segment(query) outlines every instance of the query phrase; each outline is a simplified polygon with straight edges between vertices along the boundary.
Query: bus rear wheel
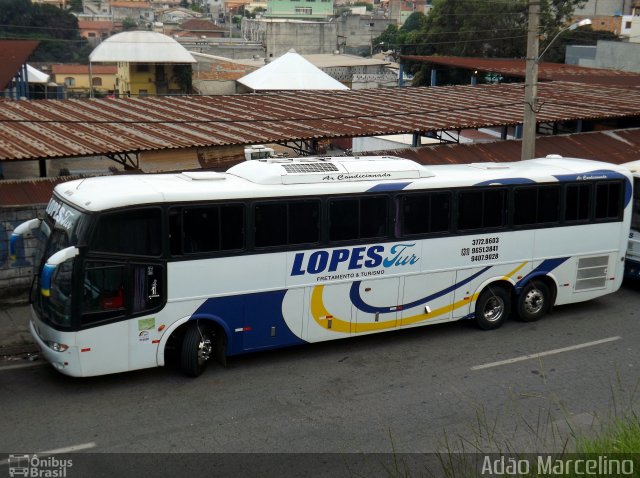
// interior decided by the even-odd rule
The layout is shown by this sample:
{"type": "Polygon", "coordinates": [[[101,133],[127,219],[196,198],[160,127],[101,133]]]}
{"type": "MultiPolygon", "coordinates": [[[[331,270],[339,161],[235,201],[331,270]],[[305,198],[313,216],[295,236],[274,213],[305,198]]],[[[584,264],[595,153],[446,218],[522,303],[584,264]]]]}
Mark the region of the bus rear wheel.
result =
{"type": "Polygon", "coordinates": [[[505,321],[509,311],[510,305],[510,301],[509,294],[501,287],[488,287],[483,290],[476,302],[475,315],[475,321],[479,328],[485,330],[490,330],[500,327],[505,321]]]}
{"type": "Polygon", "coordinates": [[[529,322],[538,320],[544,316],[550,308],[551,296],[549,288],[543,281],[531,280],[524,288],[518,297],[517,306],[518,317],[520,321],[529,322]]]}
{"type": "Polygon", "coordinates": [[[211,330],[203,326],[196,324],[192,324],[186,331],[183,338],[181,354],[181,369],[187,376],[196,377],[202,374],[206,368],[208,363],[213,355],[213,339],[211,330]]]}

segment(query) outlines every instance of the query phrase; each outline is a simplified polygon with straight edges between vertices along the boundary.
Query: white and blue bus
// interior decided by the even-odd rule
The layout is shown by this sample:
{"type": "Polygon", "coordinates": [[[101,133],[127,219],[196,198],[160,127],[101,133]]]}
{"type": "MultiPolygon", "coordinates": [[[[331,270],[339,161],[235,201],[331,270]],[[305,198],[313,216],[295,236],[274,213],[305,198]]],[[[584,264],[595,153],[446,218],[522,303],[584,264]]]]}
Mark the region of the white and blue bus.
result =
{"type": "Polygon", "coordinates": [[[633,176],[634,186],[633,191],[631,229],[629,235],[629,239],[625,265],[625,277],[635,280],[640,280],[640,160],[622,164],[630,170],[633,176]]]}
{"type": "Polygon", "coordinates": [[[31,331],[44,356],[59,372],[75,376],[91,376],[165,365],[168,357],[175,357],[187,375],[198,376],[210,360],[255,351],[472,318],[482,330],[499,327],[510,313],[527,322],[539,319],[555,305],[579,302],[617,291],[621,283],[631,218],[632,176],[626,168],[605,163],[555,156],[506,164],[486,163],[426,167],[406,159],[383,157],[271,159],[244,162],[223,173],[207,172],[99,177],[58,184],[42,220],[30,220],[14,230],[13,245],[30,230],[40,245],[40,266],[33,284],[31,331]]]}

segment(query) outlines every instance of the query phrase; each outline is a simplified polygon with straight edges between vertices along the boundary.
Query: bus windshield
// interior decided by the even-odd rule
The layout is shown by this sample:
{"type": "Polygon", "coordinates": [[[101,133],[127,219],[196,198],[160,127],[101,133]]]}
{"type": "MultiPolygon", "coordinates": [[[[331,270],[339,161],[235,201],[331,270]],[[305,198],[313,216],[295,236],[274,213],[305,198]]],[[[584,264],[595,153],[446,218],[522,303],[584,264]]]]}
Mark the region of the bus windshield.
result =
{"type": "Polygon", "coordinates": [[[57,252],[67,247],[78,245],[79,239],[86,224],[86,215],[56,197],[52,197],[46,209],[46,214],[34,236],[37,243],[34,264],[38,265],[36,274],[31,293],[31,299],[35,309],[41,319],[59,327],[69,327],[71,323],[71,260],[63,264],[58,268],[54,277],[53,286],[49,296],[45,297],[40,292],[40,272],[47,259],[57,252]]]}

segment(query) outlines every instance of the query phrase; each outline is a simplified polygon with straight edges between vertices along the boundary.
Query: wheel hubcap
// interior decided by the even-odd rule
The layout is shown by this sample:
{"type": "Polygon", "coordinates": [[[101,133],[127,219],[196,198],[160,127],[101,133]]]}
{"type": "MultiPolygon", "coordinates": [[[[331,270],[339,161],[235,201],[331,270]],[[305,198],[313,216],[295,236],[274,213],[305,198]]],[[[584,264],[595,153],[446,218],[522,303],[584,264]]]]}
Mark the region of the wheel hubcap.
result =
{"type": "Polygon", "coordinates": [[[502,316],[504,312],[504,303],[499,297],[493,297],[488,300],[484,310],[483,318],[488,322],[495,322],[499,320],[502,316]]]}
{"type": "Polygon", "coordinates": [[[524,299],[524,308],[527,313],[532,314],[536,314],[540,312],[543,308],[544,304],[544,297],[540,290],[536,289],[531,289],[526,295],[524,299]]]}
{"type": "Polygon", "coordinates": [[[203,338],[198,345],[198,363],[201,365],[208,361],[211,356],[213,348],[211,340],[208,338],[203,338]]]}

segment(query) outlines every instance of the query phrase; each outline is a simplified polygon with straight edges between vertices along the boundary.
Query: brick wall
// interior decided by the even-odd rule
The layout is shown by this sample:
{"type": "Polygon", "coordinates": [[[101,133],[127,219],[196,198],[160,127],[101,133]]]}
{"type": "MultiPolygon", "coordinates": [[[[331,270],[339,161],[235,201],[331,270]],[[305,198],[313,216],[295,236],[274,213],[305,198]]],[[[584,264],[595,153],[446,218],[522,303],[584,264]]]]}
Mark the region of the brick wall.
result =
{"type": "Polygon", "coordinates": [[[14,228],[24,221],[37,217],[43,217],[46,204],[23,206],[8,206],[0,207],[0,303],[26,302],[28,298],[28,292],[31,285],[33,270],[33,261],[34,241],[29,238],[19,243],[15,261],[9,258],[9,239],[14,228]]]}

